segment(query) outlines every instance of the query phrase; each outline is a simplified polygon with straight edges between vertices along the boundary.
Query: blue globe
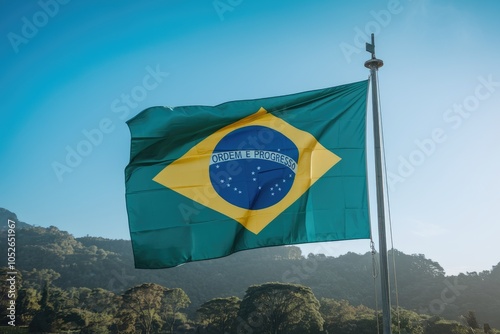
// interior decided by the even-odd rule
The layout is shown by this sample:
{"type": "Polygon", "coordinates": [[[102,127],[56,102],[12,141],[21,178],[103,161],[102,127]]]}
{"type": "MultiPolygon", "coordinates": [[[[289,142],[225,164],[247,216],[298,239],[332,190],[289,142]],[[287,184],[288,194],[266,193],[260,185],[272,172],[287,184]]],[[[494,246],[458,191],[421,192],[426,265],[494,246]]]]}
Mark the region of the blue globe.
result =
{"type": "Polygon", "coordinates": [[[281,133],[271,128],[263,126],[248,126],[232,131],[219,141],[211,155],[209,171],[211,183],[218,194],[228,202],[236,206],[247,209],[255,210],[267,208],[279,202],[285,197],[292,187],[295,177],[299,152],[295,144],[288,138],[281,133]]]}

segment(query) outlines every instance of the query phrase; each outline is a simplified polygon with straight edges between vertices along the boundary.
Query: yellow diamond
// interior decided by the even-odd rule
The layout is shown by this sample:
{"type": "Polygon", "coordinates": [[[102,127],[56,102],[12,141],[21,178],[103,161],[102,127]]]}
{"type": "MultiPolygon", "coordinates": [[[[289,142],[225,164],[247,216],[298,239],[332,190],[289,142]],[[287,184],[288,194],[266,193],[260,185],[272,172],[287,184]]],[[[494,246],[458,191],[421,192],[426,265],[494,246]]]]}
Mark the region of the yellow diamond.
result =
{"type": "Polygon", "coordinates": [[[255,234],[258,234],[262,230],[300,197],[320,178],[341,159],[323,146],[309,133],[301,130],[267,112],[263,107],[257,112],[217,131],[206,138],[193,147],[182,156],[167,166],[153,178],[154,181],[186,197],[233,219],[255,234]],[[267,127],[279,132],[291,140],[298,147],[299,155],[295,178],[291,189],[283,199],[274,205],[262,209],[254,210],[239,207],[230,203],[220,196],[214,188],[210,179],[209,169],[212,152],[221,139],[233,131],[248,126],[260,126],[267,127]]]}

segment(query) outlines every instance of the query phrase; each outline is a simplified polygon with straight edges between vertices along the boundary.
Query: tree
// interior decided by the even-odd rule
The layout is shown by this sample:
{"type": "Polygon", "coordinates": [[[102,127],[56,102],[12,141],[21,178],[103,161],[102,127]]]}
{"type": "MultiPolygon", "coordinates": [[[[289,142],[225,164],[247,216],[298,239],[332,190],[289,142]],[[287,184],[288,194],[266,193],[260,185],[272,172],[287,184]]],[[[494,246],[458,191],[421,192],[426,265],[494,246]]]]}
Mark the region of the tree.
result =
{"type": "Polygon", "coordinates": [[[423,321],[421,317],[416,313],[412,311],[400,308],[398,313],[395,309],[392,312],[392,316],[393,332],[395,333],[399,331],[403,333],[420,334],[424,333],[423,321]],[[399,319],[399,324],[397,323],[399,319]]]}
{"type": "Polygon", "coordinates": [[[16,305],[20,320],[20,324],[29,324],[32,320],[34,316],[40,309],[40,301],[41,297],[38,291],[32,288],[22,288],[19,292],[17,302],[16,300],[16,305]]]}
{"type": "Polygon", "coordinates": [[[475,312],[471,311],[468,311],[466,315],[464,315],[464,320],[465,318],[466,323],[470,328],[475,329],[479,328],[479,324],[476,317],[475,312]]]}
{"type": "Polygon", "coordinates": [[[137,321],[137,315],[129,310],[125,308],[121,308],[117,313],[115,317],[115,321],[113,323],[110,327],[112,333],[129,334],[135,334],[136,332],[135,325],[137,321]]]}
{"type": "Polygon", "coordinates": [[[242,333],[277,334],[310,333],[320,333],[323,329],[323,325],[324,321],[319,311],[320,304],[309,287],[296,284],[270,283],[259,285],[255,285],[248,288],[240,306],[238,317],[239,321],[237,330],[242,333]]]}
{"type": "Polygon", "coordinates": [[[237,317],[241,301],[238,297],[221,298],[215,298],[201,305],[201,306],[197,311],[201,323],[206,329],[208,333],[225,333],[230,332],[237,317]]]}
{"type": "Polygon", "coordinates": [[[118,310],[120,298],[112,292],[101,288],[90,289],[80,287],[82,288],[73,288],[69,289],[69,292],[72,296],[74,303],[74,307],[82,309],[95,313],[114,313],[118,310]]]}
{"type": "MultiPolygon", "coordinates": [[[[157,284],[150,283],[146,283],[129,289],[122,294],[123,305],[124,309],[130,312],[135,319],[138,326],[143,334],[149,334],[157,332],[163,324],[160,314],[163,300],[167,289],[157,284]]],[[[126,316],[126,313],[121,315],[126,316]]]]}
{"type": "Polygon", "coordinates": [[[355,319],[356,315],[355,308],[350,305],[348,301],[344,300],[337,301],[329,298],[322,298],[320,304],[320,311],[324,320],[325,320],[324,326],[328,331],[333,333],[346,331],[345,327],[350,325],[348,322],[355,319]]]}
{"type": "Polygon", "coordinates": [[[325,321],[324,327],[329,333],[358,334],[369,334],[376,333],[377,323],[376,314],[374,310],[362,305],[356,306],[352,306],[348,301],[344,300],[337,301],[329,298],[322,298],[320,311],[325,321]]]}
{"type": "Polygon", "coordinates": [[[61,302],[61,291],[56,292],[56,301],[54,304],[51,288],[48,281],[46,281],[43,287],[41,296],[40,305],[40,311],[34,315],[33,319],[30,323],[29,328],[30,332],[53,332],[57,330],[55,322],[57,317],[56,307],[60,306],[61,302]]]}
{"type": "Polygon", "coordinates": [[[69,316],[65,313],[66,319],[73,319],[80,317],[84,320],[81,329],[81,334],[88,333],[96,334],[99,333],[108,333],[108,328],[112,327],[116,313],[117,313],[120,303],[120,298],[112,292],[99,288],[95,289],[81,288],[72,288],[68,290],[72,300],[67,305],[72,307],[69,313],[69,316]]]}
{"type": "Polygon", "coordinates": [[[109,333],[109,329],[113,323],[113,318],[110,314],[104,313],[96,313],[83,309],[77,308],[73,308],[61,312],[58,316],[60,323],[58,327],[62,330],[77,330],[81,334],[105,334],[109,333]]]}
{"type": "Polygon", "coordinates": [[[337,301],[329,298],[321,298],[321,302],[320,311],[322,315],[326,322],[334,322],[341,323],[355,318],[355,308],[350,305],[348,301],[344,300],[337,301]]]}
{"type": "Polygon", "coordinates": [[[174,326],[177,320],[179,320],[179,311],[182,309],[187,307],[191,302],[188,296],[182,289],[178,288],[172,289],[166,289],[164,294],[161,315],[165,323],[164,328],[170,332],[168,333],[174,333],[174,326]]]}

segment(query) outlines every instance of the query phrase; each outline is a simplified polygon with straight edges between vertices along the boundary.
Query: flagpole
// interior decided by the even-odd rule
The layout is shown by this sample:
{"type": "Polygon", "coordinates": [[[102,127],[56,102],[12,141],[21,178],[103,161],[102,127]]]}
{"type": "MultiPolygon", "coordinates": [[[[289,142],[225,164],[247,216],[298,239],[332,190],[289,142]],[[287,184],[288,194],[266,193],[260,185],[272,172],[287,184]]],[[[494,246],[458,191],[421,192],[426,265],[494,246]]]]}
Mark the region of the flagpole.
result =
{"type": "Polygon", "coordinates": [[[377,73],[379,68],[383,66],[383,61],[375,57],[375,49],[374,34],[371,34],[371,44],[366,42],[366,51],[371,53],[371,59],[365,62],[364,66],[370,69],[370,73],[372,93],[372,102],[374,135],[375,157],[376,185],[378,222],[379,246],[380,266],[381,289],[382,297],[383,329],[383,334],[391,334],[391,308],[389,288],[388,262],[386,237],[385,218],[384,189],[382,161],[381,146],[382,140],[380,128],[380,117],[378,96],[377,73]]]}

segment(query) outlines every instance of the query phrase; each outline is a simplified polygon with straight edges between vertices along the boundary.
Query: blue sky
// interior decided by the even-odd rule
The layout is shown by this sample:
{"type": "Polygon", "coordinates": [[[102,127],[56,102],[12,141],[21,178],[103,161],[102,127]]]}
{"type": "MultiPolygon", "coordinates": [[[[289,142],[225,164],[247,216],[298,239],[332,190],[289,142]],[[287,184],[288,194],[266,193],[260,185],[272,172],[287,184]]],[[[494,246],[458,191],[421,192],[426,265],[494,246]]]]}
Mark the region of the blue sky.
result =
{"type": "MultiPolygon", "coordinates": [[[[1,177],[0,206],[16,212],[21,220],[41,226],[54,225],[77,236],[91,235],[112,238],[129,238],[124,195],[124,169],[128,161],[130,135],[125,121],[149,106],[212,105],[232,100],[273,96],[332,86],[366,79],[369,73],[362,64],[370,57],[363,49],[369,32],[376,33],[377,54],[386,64],[380,71],[380,86],[395,247],[407,253],[422,253],[443,265],[448,273],[485,270],[498,263],[500,224],[496,208],[500,200],[499,156],[500,92],[499,47],[498,40],[500,3],[493,1],[400,0],[378,1],[252,1],[248,0],[150,1],[82,1],[72,0],[2,1],[0,5],[0,78],[1,90],[0,131],[1,177]],[[72,152],[85,152],[77,159],[72,152]]],[[[304,246],[304,252],[317,250],[335,255],[351,251],[363,253],[369,250],[369,242],[364,240],[304,246]]]]}

